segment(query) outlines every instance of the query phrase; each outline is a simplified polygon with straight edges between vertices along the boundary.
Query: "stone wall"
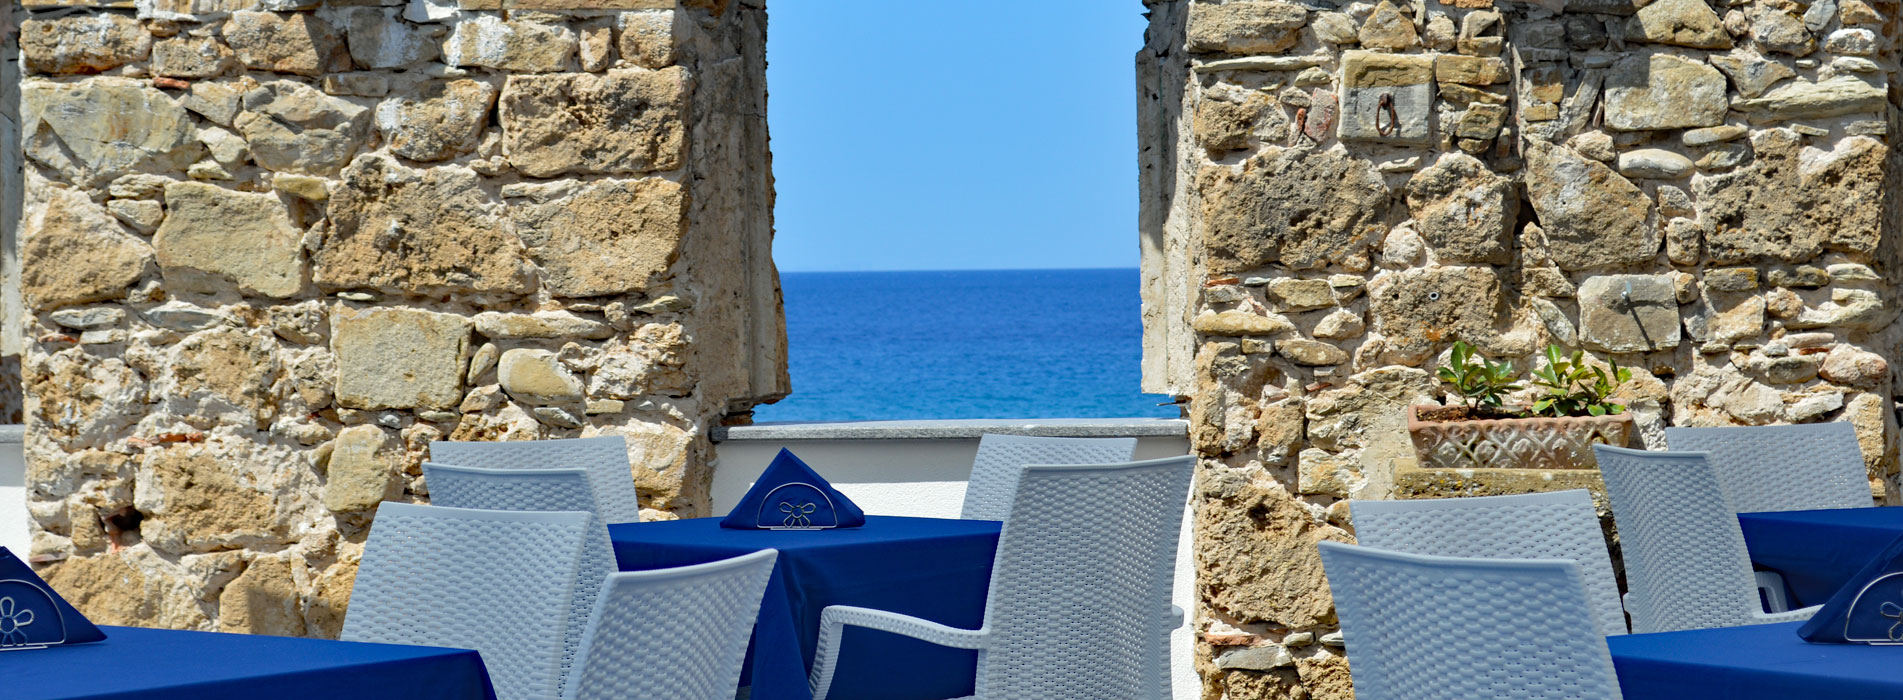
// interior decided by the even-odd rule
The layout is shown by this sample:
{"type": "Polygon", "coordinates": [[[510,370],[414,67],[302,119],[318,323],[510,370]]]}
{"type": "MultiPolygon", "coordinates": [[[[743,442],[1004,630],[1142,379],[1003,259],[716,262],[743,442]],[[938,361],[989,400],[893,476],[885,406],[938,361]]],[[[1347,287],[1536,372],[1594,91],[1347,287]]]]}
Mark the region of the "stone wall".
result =
{"type": "Polygon", "coordinates": [[[765,117],[765,7],[753,0],[290,0],[45,0],[23,24],[22,142],[26,160],[21,286],[28,314],[24,358],[31,557],[50,582],[99,622],[284,634],[336,635],[373,510],[381,500],[426,501],[419,465],[431,440],[509,440],[625,435],[646,518],[707,515],[714,424],[788,392],[777,276],[770,259],[772,186],[765,117]]]}
{"type": "Polygon", "coordinates": [[[1596,473],[1441,473],[1415,468],[1401,411],[1442,394],[1430,371],[1457,339],[1528,370],[1550,342],[1636,368],[1619,397],[1631,402],[1644,444],[1660,448],[1662,427],[1848,421],[1856,424],[1877,501],[1898,503],[1896,401],[1901,384],[1886,362],[1899,351],[1896,108],[1898,5],[1884,0],[1603,0],[1395,2],[1150,0],[1151,26],[1138,60],[1145,267],[1146,389],[1191,397],[1192,441],[1203,458],[1196,498],[1202,668],[1208,698],[1347,697],[1352,693],[1315,542],[1354,539],[1346,500],[1597,487],[1596,473]]]}

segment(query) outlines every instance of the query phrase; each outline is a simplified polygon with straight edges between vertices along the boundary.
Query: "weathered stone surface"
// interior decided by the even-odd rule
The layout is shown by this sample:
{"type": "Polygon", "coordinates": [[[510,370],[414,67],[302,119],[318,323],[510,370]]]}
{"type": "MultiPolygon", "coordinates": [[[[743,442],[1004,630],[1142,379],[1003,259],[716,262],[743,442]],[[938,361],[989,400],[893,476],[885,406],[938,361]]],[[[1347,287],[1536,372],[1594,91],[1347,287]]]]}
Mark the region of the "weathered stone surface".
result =
{"type": "Polygon", "coordinates": [[[1705,63],[1670,54],[1657,53],[1630,55],[1613,65],[1605,80],[1605,123],[1608,128],[1620,131],[1652,130],[1716,126],[1722,124],[1728,107],[1726,83],[1723,75],[1705,63]]]}
{"type": "Polygon", "coordinates": [[[1626,24],[1625,33],[1628,40],[1706,49],[1731,49],[1732,41],[1715,12],[1702,0],[1661,0],[1641,8],[1626,24]]]}
{"type": "Polygon", "coordinates": [[[1710,63],[1724,73],[1743,96],[1749,98],[1759,97],[1777,83],[1795,76],[1795,71],[1782,63],[1763,59],[1754,55],[1740,56],[1723,56],[1715,55],[1708,58],[1710,63]]]}
{"type": "Polygon", "coordinates": [[[223,445],[182,445],[147,451],[137,478],[136,505],[145,516],[139,531],[145,542],[158,550],[175,554],[210,551],[247,545],[280,542],[286,536],[285,521],[280,518],[274,495],[241,471],[247,466],[236,461],[223,445]]]}
{"type": "Polygon", "coordinates": [[[1548,255],[1563,269],[1577,270],[1650,261],[1658,254],[1661,238],[1653,222],[1651,201],[1642,190],[1601,163],[1584,158],[1566,148],[1535,141],[1529,144],[1527,155],[1527,186],[1530,202],[1542,226],[1548,255]]]}
{"type": "Polygon", "coordinates": [[[214,37],[195,37],[182,35],[156,42],[151,49],[151,70],[154,75],[183,78],[206,78],[221,75],[232,65],[232,51],[214,37]]]}
{"type": "Polygon", "coordinates": [[[1698,180],[1694,186],[1701,219],[1708,224],[1709,254],[1722,264],[1758,260],[1808,261],[1827,249],[1869,255],[1877,251],[1881,212],[1867,203],[1880,200],[1887,146],[1869,137],[1845,137],[1826,153],[1807,148],[1802,137],[1788,130],[1772,129],[1757,133],[1751,141],[1757,160],[1735,171],[1698,180]]]}
{"type": "Polygon", "coordinates": [[[491,312],[478,313],[474,319],[476,331],[487,338],[496,339],[542,338],[547,339],[581,338],[592,339],[602,339],[614,335],[614,330],[605,323],[564,311],[539,312],[534,314],[491,312]]]}
{"type": "Polygon", "coordinates": [[[377,106],[375,122],[393,152],[406,158],[425,162],[446,160],[475,150],[498,92],[493,84],[471,79],[446,80],[422,83],[412,93],[384,100],[377,106]]]}
{"type": "Polygon", "coordinates": [[[1641,149],[1622,153],[1618,156],[1618,170],[1621,175],[1632,178],[1669,179],[1677,179],[1689,175],[1693,169],[1693,162],[1684,155],[1660,149],[1641,149]]]}
{"type": "Polygon", "coordinates": [[[450,65],[466,67],[483,67],[516,73],[547,73],[568,70],[577,49],[578,41],[575,32],[566,26],[524,21],[508,21],[494,15],[485,14],[458,22],[452,33],[443,44],[443,60],[450,65]]]}
{"type": "Polygon", "coordinates": [[[136,81],[116,78],[96,78],[80,83],[30,82],[20,87],[22,144],[26,156],[54,169],[75,184],[99,186],[123,174],[136,171],[161,171],[181,169],[203,153],[190,115],[166,94],[136,81]]]}
{"type": "Polygon", "coordinates": [[[1277,278],[1266,285],[1266,292],[1279,311],[1300,312],[1336,306],[1333,290],[1326,279],[1316,279],[1277,278]]]}
{"type": "Polygon", "coordinates": [[[372,509],[384,500],[401,494],[401,481],[397,479],[401,458],[401,448],[384,428],[373,425],[358,425],[343,429],[333,442],[326,470],[326,481],[322,498],[325,507],[335,512],[352,512],[372,509]]]}
{"type": "Polygon", "coordinates": [[[154,258],[150,247],[125,232],[105,210],[78,191],[61,188],[49,191],[47,204],[25,220],[21,246],[21,291],[29,307],[40,309],[125,297],[127,288],[138,281],[154,258]]]}
{"type": "Polygon", "coordinates": [[[1761,49],[1797,56],[1804,56],[1814,52],[1817,42],[1800,17],[1766,2],[1751,3],[1748,13],[1750,32],[1761,49]]]}
{"type": "Polygon", "coordinates": [[[261,166],[274,171],[316,175],[332,175],[353,157],[368,135],[371,116],[366,108],[294,81],[280,80],[267,83],[245,94],[243,99],[244,111],[235,118],[233,124],[249,143],[253,158],[261,166]]]}
{"type": "Polygon", "coordinates": [[[1417,268],[1380,274],[1368,284],[1370,325],[1374,331],[1383,335],[1395,362],[1416,366],[1429,359],[1438,346],[1460,339],[1481,346],[1496,335],[1495,327],[1504,316],[1505,307],[1498,273],[1485,266],[1451,266],[1447,267],[1417,268]]]}
{"type": "Polygon", "coordinates": [[[1782,120],[1828,117],[1852,114],[1881,112],[1886,104],[1886,91],[1884,87],[1853,75],[1839,75],[1819,82],[1797,81],[1776,89],[1760,98],[1742,101],[1735,106],[1738,110],[1753,114],[1754,118],[1782,120]]]}
{"type": "Polygon", "coordinates": [[[646,291],[663,278],[678,256],[686,225],[688,197],[681,184],[658,178],[634,180],[601,180],[585,184],[569,183],[507,188],[503,194],[512,200],[509,212],[530,257],[542,266],[543,285],[557,296],[583,297],[646,291]]]}
{"type": "Polygon", "coordinates": [[[1342,55],[1342,103],[1336,136],[1342,140],[1423,145],[1430,142],[1434,95],[1434,57],[1425,55],[1398,55],[1349,50],[1342,55]],[[1382,105],[1384,96],[1392,107],[1382,105]]]}
{"type": "Polygon", "coordinates": [[[1309,25],[1319,39],[1330,44],[1358,44],[1358,26],[1351,17],[1340,12],[1324,12],[1316,12],[1309,25]]]}
{"type": "Polygon", "coordinates": [[[215,124],[230,127],[241,108],[244,87],[251,84],[248,79],[228,82],[200,81],[192,83],[191,92],[180,99],[181,106],[204,117],[215,124]]]}
{"type": "Polygon", "coordinates": [[[1874,31],[1862,28],[1844,28],[1833,32],[1827,37],[1824,47],[1826,51],[1837,54],[1852,56],[1869,56],[1877,53],[1878,39],[1874,31]]]}
{"type": "Polygon", "coordinates": [[[1277,353],[1299,365],[1312,366],[1331,366],[1346,363],[1349,359],[1349,354],[1329,343],[1299,338],[1292,338],[1276,343],[1277,353]]]}
{"type": "Polygon", "coordinates": [[[1300,5],[1274,0],[1243,0],[1216,5],[1201,3],[1191,5],[1187,33],[1188,49],[1193,52],[1245,54],[1275,53],[1293,47],[1300,37],[1300,30],[1307,22],[1308,11],[1300,5]]]}
{"type": "Polygon", "coordinates": [[[238,329],[219,329],[194,334],[179,344],[152,390],[173,404],[172,410],[197,416],[231,418],[226,422],[257,428],[267,425],[274,412],[271,389],[281,369],[266,339],[238,329]]]}
{"type": "Polygon", "coordinates": [[[302,636],[306,634],[300,594],[294,580],[290,558],[284,554],[255,558],[239,576],[231,581],[218,596],[218,631],[230,633],[287,636],[302,636]]]}
{"type": "Polygon", "coordinates": [[[1195,553],[1198,582],[1202,582],[1206,603],[1228,619],[1271,623],[1291,628],[1310,628],[1333,621],[1333,610],[1315,543],[1321,541],[1349,542],[1347,533],[1318,521],[1281,486],[1273,481],[1235,476],[1236,485],[1223,484],[1223,497],[1196,508],[1198,538],[1195,553]]]}
{"type": "Polygon", "coordinates": [[[233,286],[246,293],[279,298],[293,296],[302,288],[304,275],[302,248],[303,234],[275,195],[238,192],[202,183],[181,182],[166,187],[167,217],[153,239],[157,260],[170,290],[213,293],[233,286]]]}
{"type": "Polygon", "coordinates": [[[1293,324],[1278,316],[1267,316],[1241,311],[1226,311],[1220,313],[1200,315],[1193,322],[1193,328],[1200,333],[1221,336],[1238,336],[1269,335],[1295,329],[1293,324]]]}
{"type": "Polygon", "coordinates": [[[45,581],[93,623],[112,625],[144,625],[178,629],[201,628],[209,622],[199,603],[198,592],[202,583],[175,574],[180,565],[165,562],[149,548],[140,546],[116,555],[69,558],[49,565],[39,571],[45,581]]]}
{"type": "Polygon", "coordinates": [[[461,316],[400,308],[355,309],[339,304],[331,313],[331,347],[337,358],[338,371],[336,393],[338,405],[360,409],[413,408],[451,409],[461,404],[463,367],[469,351],[469,321],[461,316]]]}
{"type": "Polygon", "coordinates": [[[1380,235],[1389,197],[1385,183],[1371,164],[1338,152],[1273,148],[1248,160],[1239,171],[1224,167],[1207,168],[1203,174],[1205,198],[1203,242],[1210,252],[1209,264],[1213,272],[1241,271],[1275,262],[1297,269],[1320,267],[1352,256],[1365,255],[1369,243],[1380,235]]]}
{"type": "Polygon", "coordinates": [[[246,68],[316,77],[334,71],[349,70],[350,62],[342,37],[330,24],[312,13],[234,12],[224,26],[224,39],[235,52],[237,62],[246,68]]]}
{"type": "Polygon", "coordinates": [[[48,316],[54,323],[67,328],[86,330],[114,326],[123,320],[125,315],[123,310],[113,307],[94,307],[83,309],[65,309],[54,312],[48,316]]]}
{"type": "Polygon", "coordinates": [[[1491,85],[1505,82],[1509,74],[1505,61],[1498,58],[1451,55],[1442,55],[1435,57],[1434,67],[1436,80],[1442,83],[1452,83],[1468,85],[1491,85]]]}
{"type": "Polygon", "coordinates": [[[544,350],[517,348],[503,352],[498,365],[498,378],[502,388],[519,401],[536,405],[544,405],[580,401],[583,397],[583,382],[558,361],[554,353],[544,350]]]}
{"type": "Polygon", "coordinates": [[[1833,383],[1856,387],[1880,387],[1890,380],[1888,364],[1882,355],[1857,348],[1848,344],[1835,346],[1826,356],[1820,369],[1820,375],[1833,383]]]}
{"type": "Polygon", "coordinates": [[[1681,135],[1681,143],[1689,147],[1705,146],[1717,143],[1731,141],[1745,136],[1748,132],[1744,127],[1733,125],[1722,126],[1688,130],[1681,135]]]}
{"type": "Polygon", "coordinates": [[[350,57],[359,68],[372,70],[398,68],[436,59],[445,49],[434,39],[442,33],[439,27],[411,24],[399,20],[397,9],[351,8],[344,11],[350,57]]]}
{"type": "Polygon", "coordinates": [[[481,191],[475,172],[463,167],[440,167],[421,170],[406,168],[388,156],[379,154],[360,157],[343,172],[341,185],[329,201],[334,228],[323,248],[315,254],[314,265],[316,283],[331,289],[374,288],[420,292],[436,291],[522,293],[529,291],[528,267],[500,206],[481,191]]]}
{"type": "Polygon", "coordinates": [[[1382,0],[1358,30],[1358,38],[1361,45],[1373,49],[1392,51],[1404,51],[1419,45],[1419,36],[1413,20],[1402,13],[1399,8],[1386,0],[1382,0]]]}
{"type": "Polygon", "coordinates": [[[51,74],[97,73],[146,59],[150,53],[152,41],[150,34],[135,19],[122,15],[102,13],[45,20],[30,19],[20,24],[18,41],[25,72],[51,74]]]}
{"type": "Polygon", "coordinates": [[[685,36],[684,32],[677,30],[676,25],[682,15],[674,10],[653,11],[624,13],[616,17],[619,56],[636,66],[653,69],[659,69],[674,65],[680,50],[680,45],[685,36]]]}
{"type": "Polygon", "coordinates": [[[685,156],[686,73],[680,67],[654,71],[610,70],[606,75],[570,74],[543,76],[510,76],[502,92],[500,110],[506,152],[513,167],[532,177],[549,177],[565,173],[638,173],[679,168],[685,156]]]}
{"type": "Polygon", "coordinates": [[[1337,340],[1343,340],[1358,337],[1365,331],[1365,323],[1360,314],[1344,309],[1331,313],[1318,322],[1313,332],[1316,337],[1337,340]]]}
{"type": "Polygon", "coordinates": [[[1679,344],[1681,327],[1676,293],[1671,277],[1662,275],[1601,275],[1588,278],[1579,286],[1581,339],[1586,346],[1600,351],[1620,353],[1639,352],[1673,348],[1679,344]]]}
{"type": "Polygon", "coordinates": [[[1448,153],[1410,179],[1406,187],[1406,202],[1421,232],[1442,262],[1487,262],[1504,265],[1510,255],[1509,231],[1517,219],[1518,201],[1511,179],[1493,173],[1479,160],[1464,154],[1448,153]]]}

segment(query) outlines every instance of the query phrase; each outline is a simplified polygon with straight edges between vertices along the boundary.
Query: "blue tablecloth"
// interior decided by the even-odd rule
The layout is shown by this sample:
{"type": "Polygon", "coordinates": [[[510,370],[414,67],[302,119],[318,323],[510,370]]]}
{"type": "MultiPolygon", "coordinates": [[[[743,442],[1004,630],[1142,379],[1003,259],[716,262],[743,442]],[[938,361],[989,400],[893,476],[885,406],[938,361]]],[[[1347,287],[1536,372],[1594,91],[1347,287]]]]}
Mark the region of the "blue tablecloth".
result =
{"type": "Polygon", "coordinates": [[[102,626],[109,638],[99,643],[34,650],[0,652],[0,699],[17,700],[492,700],[496,699],[481,658],[474,650],[358,643],[308,639],[102,626]]]}
{"type": "MultiPolygon", "coordinates": [[[[781,551],[763,602],[741,685],[751,685],[753,700],[810,700],[807,675],[814,653],[821,610],[830,605],[853,605],[912,615],[955,627],[977,629],[982,623],[987,591],[1001,523],[988,521],[869,516],[865,527],[817,531],[723,530],[713,518],[609,526],[619,568],[624,571],[656,569],[713,561],[769,548],[781,551]]],[[[839,699],[878,698],[889,700],[933,700],[971,695],[976,652],[948,649],[881,632],[851,628],[844,638],[844,652],[831,696],[839,699]]]]}
{"type": "Polygon", "coordinates": [[[1796,607],[1822,604],[1884,548],[1903,534],[1903,507],[1860,508],[1740,514],[1739,519],[1752,561],[1757,567],[1776,571],[1784,577],[1796,607]]]}
{"type": "Polygon", "coordinates": [[[1608,637],[1624,700],[1788,700],[1792,698],[1826,698],[1830,700],[1893,699],[1903,697],[1903,647],[1806,643],[1795,634],[1801,622],[1608,637]]]}

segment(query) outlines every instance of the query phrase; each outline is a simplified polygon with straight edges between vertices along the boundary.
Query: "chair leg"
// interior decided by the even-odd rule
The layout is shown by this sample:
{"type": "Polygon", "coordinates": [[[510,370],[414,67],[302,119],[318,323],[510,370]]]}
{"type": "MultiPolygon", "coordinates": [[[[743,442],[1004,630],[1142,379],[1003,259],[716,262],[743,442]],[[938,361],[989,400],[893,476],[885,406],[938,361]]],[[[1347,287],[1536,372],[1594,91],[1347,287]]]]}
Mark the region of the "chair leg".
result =
{"type": "Polygon", "coordinates": [[[1766,613],[1781,613],[1791,610],[1787,587],[1781,575],[1773,571],[1755,571],[1754,575],[1757,587],[1766,613]]]}

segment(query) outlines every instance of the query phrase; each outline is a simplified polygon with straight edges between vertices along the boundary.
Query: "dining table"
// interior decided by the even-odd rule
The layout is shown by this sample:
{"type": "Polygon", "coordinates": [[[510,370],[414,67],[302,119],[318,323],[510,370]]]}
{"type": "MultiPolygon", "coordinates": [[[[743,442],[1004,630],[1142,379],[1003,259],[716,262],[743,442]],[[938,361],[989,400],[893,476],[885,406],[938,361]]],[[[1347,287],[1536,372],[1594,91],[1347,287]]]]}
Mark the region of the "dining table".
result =
{"type": "Polygon", "coordinates": [[[1624,700],[1788,700],[1792,698],[1828,698],[1832,700],[1892,700],[1903,696],[1903,647],[1854,644],[1821,644],[1804,641],[1796,633],[1802,621],[1772,624],[1612,636],[1607,639],[1624,700]]]}
{"type": "MultiPolygon", "coordinates": [[[[710,562],[771,548],[780,552],[764,595],[740,682],[754,700],[811,700],[808,673],[814,657],[821,613],[830,605],[850,605],[900,613],[959,628],[978,629],[983,623],[991,571],[1002,526],[1001,522],[869,515],[862,527],[809,530],[766,530],[723,528],[716,517],[609,525],[610,536],[620,571],[642,571],[710,562]]],[[[972,695],[977,652],[947,648],[880,631],[849,627],[841,641],[840,664],[828,697],[836,699],[931,700],[972,695]]]]}
{"type": "Polygon", "coordinates": [[[1870,507],[1818,510],[1744,513],[1737,515],[1754,567],[1779,573],[1785,581],[1793,608],[1822,604],[1889,545],[1903,535],[1903,507],[1870,507]]]}
{"type": "Polygon", "coordinates": [[[0,699],[17,700],[496,700],[482,657],[473,650],[207,632],[102,626],[105,641],[0,652],[0,699]]]}

